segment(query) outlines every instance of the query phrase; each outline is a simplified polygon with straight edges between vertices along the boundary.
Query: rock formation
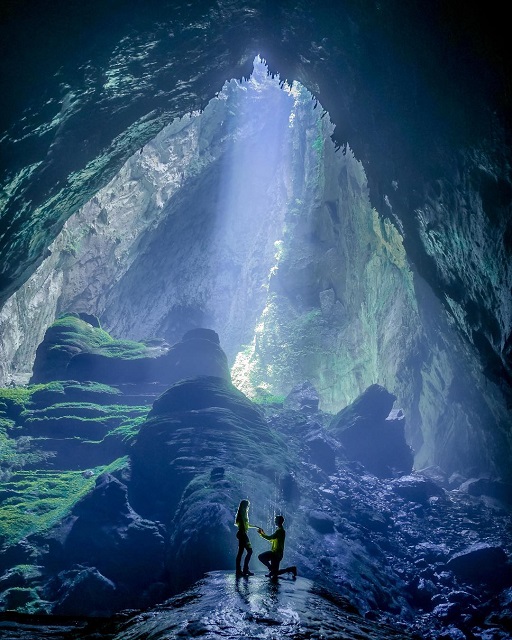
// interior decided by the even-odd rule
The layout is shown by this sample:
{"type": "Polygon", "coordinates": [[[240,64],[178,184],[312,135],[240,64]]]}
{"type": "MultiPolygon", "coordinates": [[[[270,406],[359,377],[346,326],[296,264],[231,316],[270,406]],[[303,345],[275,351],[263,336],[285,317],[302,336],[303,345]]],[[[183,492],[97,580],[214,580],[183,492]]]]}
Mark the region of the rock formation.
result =
{"type": "MultiPolygon", "coordinates": [[[[282,596],[304,628],[320,628],[312,601],[316,601],[336,638],[348,628],[371,634],[377,621],[383,638],[413,635],[435,639],[449,633],[504,636],[511,610],[506,601],[512,583],[509,505],[497,489],[503,482],[480,482],[446,476],[440,468],[411,471],[412,460],[395,396],[379,385],[370,386],[356,401],[333,416],[318,409],[312,384],[304,382],[283,403],[263,394],[259,405],[235,388],[227,375],[217,334],[200,328],[184,336],[178,347],[170,387],[157,382],[121,382],[112,386],[96,381],[55,380],[22,388],[2,390],[0,409],[2,447],[10,454],[2,462],[0,598],[4,621],[22,625],[20,615],[72,616],[103,617],[106,622],[84,623],[83,638],[99,629],[121,639],[126,632],[142,638],[154,621],[161,634],[203,616],[201,602],[221,602],[224,586],[234,595],[226,611],[243,612],[244,592],[249,599],[274,588],[263,576],[256,558],[269,545],[251,530],[256,576],[240,585],[232,573],[236,548],[234,513],[241,497],[248,497],[252,503],[251,521],[270,531],[275,513],[283,513],[287,535],[285,561],[298,567],[299,579],[275,585],[277,602],[282,596]],[[119,625],[115,617],[121,610],[150,608],[174,596],[169,602],[119,625]],[[181,608],[180,603],[196,601],[198,608],[181,608]],[[311,593],[304,605],[300,593],[311,593]]],[[[264,615],[286,634],[293,628],[271,608],[264,615]]],[[[92,336],[96,328],[75,316],[66,318],[92,336]]],[[[33,639],[46,632],[43,627],[30,627],[33,639]]],[[[266,624],[263,618],[250,623],[261,630],[266,624]]],[[[145,356],[132,361],[145,369],[145,356]]],[[[124,354],[108,356],[121,364],[124,354]]]]}
{"type": "MultiPolygon", "coordinates": [[[[0,127],[4,159],[0,172],[0,381],[0,467],[1,607],[17,614],[109,615],[139,598],[146,607],[190,586],[189,598],[201,600],[224,574],[213,574],[202,588],[188,585],[202,571],[227,569],[232,512],[242,494],[253,498],[255,518],[267,525],[277,509],[286,512],[289,556],[305,577],[345,596],[358,613],[429,638],[508,638],[510,623],[510,528],[512,353],[511,109],[509,35],[496,7],[429,1],[371,3],[314,1],[209,0],[146,3],[45,3],[44,12],[30,3],[7,3],[0,22],[1,66],[5,87],[0,127]],[[115,557],[118,548],[133,553],[135,567],[148,561],[159,578],[121,574],[115,557]],[[385,401],[396,398],[392,416],[369,412],[363,401],[379,388],[385,401]],[[102,556],[102,545],[79,548],[91,525],[113,557],[102,556]],[[212,524],[196,566],[186,564],[200,543],[202,522],[212,524]],[[176,481],[174,485],[140,453],[148,448],[176,481]],[[260,62],[250,78],[256,55],[265,56],[271,79],[260,62]],[[307,380],[318,393],[318,406],[311,388],[289,395],[307,380]],[[147,541],[150,559],[136,546],[147,541]],[[217,330],[226,354],[209,331],[217,330]]],[[[189,622],[190,609],[169,621],[202,634],[205,622],[189,622]]],[[[337,631],[340,611],[320,603],[337,631]]],[[[145,633],[143,620],[133,620],[133,633],[145,633]]]]}
{"type": "MultiPolygon", "coordinates": [[[[173,122],[127,161],[118,174],[68,221],[50,249],[51,255],[0,312],[4,338],[0,345],[5,379],[25,377],[47,324],[66,311],[97,315],[109,333],[137,342],[119,342],[117,349],[126,352],[121,371],[115,371],[107,353],[115,344],[96,344],[72,358],[67,376],[79,380],[91,378],[107,383],[134,382],[133,375],[172,382],[160,368],[170,370],[165,358],[157,359],[189,329],[204,325],[218,327],[235,385],[251,398],[263,391],[279,398],[307,378],[318,390],[321,409],[333,412],[356,399],[368,386],[378,383],[393,391],[410,420],[405,425],[419,466],[438,464],[448,472],[508,474],[508,411],[499,390],[485,381],[479,361],[454,330],[439,302],[409,260],[400,231],[371,207],[366,174],[348,146],[337,153],[331,138],[333,126],[303,86],[285,86],[269,76],[261,59],[246,82],[230,81],[204,111],[173,122]],[[129,347],[138,359],[146,349],[146,366],[127,357],[129,347]],[[267,138],[281,141],[269,156],[267,138]],[[464,396],[465,389],[471,389],[471,403],[464,396]]],[[[80,346],[76,344],[48,351],[52,338],[49,333],[40,348],[58,359],[80,346]]],[[[51,366],[38,355],[31,381],[42,381],[39,370],[51,377],[51,366]]]]}

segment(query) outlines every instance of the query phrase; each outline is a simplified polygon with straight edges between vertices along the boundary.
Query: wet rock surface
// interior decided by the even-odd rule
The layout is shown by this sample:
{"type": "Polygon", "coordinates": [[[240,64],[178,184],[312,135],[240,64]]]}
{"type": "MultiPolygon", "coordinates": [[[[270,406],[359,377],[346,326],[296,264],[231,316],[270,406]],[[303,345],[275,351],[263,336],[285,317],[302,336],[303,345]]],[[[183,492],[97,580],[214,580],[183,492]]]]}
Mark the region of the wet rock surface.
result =
{"type": "Polygon", "coordinates": [[[204,638],[210,640],[248,638],[263,640],[314,638],[318,637],[327,640],[352,640],[356,638],[372,640],[403,640],[420,637],[392,626],[365,619],[346,601],[304,578],[270,580],[260,572],[250,578],[235,578],[232,572],[215,571],[211,573],[191,588],[160,606],[138,615],[127,614],[116,621],[109,622],[77,620],[73,621],[58,617],[31,621],[21,619],[8,621],[0,617],[0,638],[15,640],[70,640],[78,637],[85,640],[101,637],[107,640],[162,640],[172,638],[204,638]]]}

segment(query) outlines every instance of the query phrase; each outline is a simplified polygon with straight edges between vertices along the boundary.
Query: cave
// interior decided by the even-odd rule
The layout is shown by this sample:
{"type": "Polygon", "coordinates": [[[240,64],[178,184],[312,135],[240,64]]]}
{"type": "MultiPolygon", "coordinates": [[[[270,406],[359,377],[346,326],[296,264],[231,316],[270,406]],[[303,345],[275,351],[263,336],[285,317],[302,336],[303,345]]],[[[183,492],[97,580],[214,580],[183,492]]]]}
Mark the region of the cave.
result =
{"type": "MultiPolygon", "coordinates": [[[[0,396],[3,564],[0,579],[0,619],[23,628],[24,616],[82,616],[84,639],[92,620],[101,619],[103,637],[124,638],[114,619],[120,610],[153,607],[190,589],[211,608],[229,584],[231,512],[240,498],[250,496],[257,518],[269,529],[277,512],[285,512],[291,557],[310,586],[342,638],[337,615],[352,615],[351,624],[398,624],[405,637],[506,639],[510,622],[510,569],[512,318],[510,132],[510,73],[505,36],[489,8],[466,7],[464,14],[451,3],[278,2],[120,3],[87,6],[71,1],[42,9],[28,0],[2,9],[2,76],[8,89],[2,110],[2,186],[0,241],[0,396]],[[211,531],[190,567],[185,557],[197,547],[202,517],[211,531]],[[132,561],[122,568],[113,549],[125,549],[132,561]],[[393,534],[409,551],[402,557],[389,541],[393,534]],[[323,541],[314,553],[307,532],[323,541]]],[[[295,604],[303,623],[318,633],[313,614],[295,604]]],[[[283,638],[298,633],[281,619],[283,638]]],[[[277,597],[294,598],[287,581],[277,597]]],[[[189,622],[197,612],[182,609],[189,622]]]]}

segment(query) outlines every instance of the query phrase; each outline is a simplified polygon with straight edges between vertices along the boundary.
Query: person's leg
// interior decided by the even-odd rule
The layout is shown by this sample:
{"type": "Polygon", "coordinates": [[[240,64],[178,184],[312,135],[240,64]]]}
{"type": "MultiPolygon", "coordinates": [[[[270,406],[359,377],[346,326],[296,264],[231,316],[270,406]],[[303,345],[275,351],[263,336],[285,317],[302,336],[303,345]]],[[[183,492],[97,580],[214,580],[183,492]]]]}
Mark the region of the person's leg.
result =
{"type": "Polygon", "coordinates": [[[270,552],[272,557],[271,558],[271,567],[270,571],[273,576],[275,576],[279,575],[279,567],[281,559],[281,557],[275,553],[271,552],[270,552]]]}
{"type": "Polygon", "coordinates": [[[249,543],[245,548],[246,548],[246,554],[244,562],[243,573],[245,575],[253,575],[253,574],[249,569],[249,563],[253,552],[252,548],[249,543]]]}
{"type": "Polygon", "coordinates": [[[271,551],[267,551],[260,554],[259,554],[258,558],[267,568],[270,573],[272,570],[271,564],[272,558],[272,553],[271,551]]]}
{"type": "Polygon", "coordinates": [[[239,531],[237,534],[238,542],[238,550],[236,558],[236,575],[242,575],[241,562],[242,556],[245,549],[245,540],[243,534],[242,536],[239,531]]]}
{"type": "Polygon", "coordinates": [[[241,565],[241,561],[244,549],[243,545],[239,545],[238,552],[236,558],[236,574],[241,576],[242,572],[241,565]]]}
{"type": "Polygon", "coordinates": [[[296,566],[291,566],[286,568],[278,570],[277,575],[282,575],[286,573],[292,573],[293,577],[295,578],[297,575],[297,570],[296,566]]]}

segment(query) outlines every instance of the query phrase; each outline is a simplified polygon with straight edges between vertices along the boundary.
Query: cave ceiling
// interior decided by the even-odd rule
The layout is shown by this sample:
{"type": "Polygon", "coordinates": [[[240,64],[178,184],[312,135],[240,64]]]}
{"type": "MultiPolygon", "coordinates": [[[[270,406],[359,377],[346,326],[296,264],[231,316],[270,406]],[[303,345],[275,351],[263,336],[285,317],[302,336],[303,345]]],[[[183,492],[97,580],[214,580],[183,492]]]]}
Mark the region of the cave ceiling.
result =
{"type": "Polygon", "coordinates": [[[229,79],[249,76],[255,55],[260,54],[281,79],[300,81],[319,101],[335,125],[334,140],[341,147],[348,143],[366,169],[373,205],[400,228],[411,265],[429,283],[477,352],[490,375],[509,386],[512,372],[510,248],[512,244],[510,155],[510,72],[502,11],[495,2],[479,7],[439,1],[335,2],[270,1],[132,2],[121,1],[105,3],[19,1],[3,3],[0,32],[0,65],[4,89],[1,114],[0,306],[34,272],[66,220],[112,178],[126,159],[175,118],[204,107],[229,79]]]}

